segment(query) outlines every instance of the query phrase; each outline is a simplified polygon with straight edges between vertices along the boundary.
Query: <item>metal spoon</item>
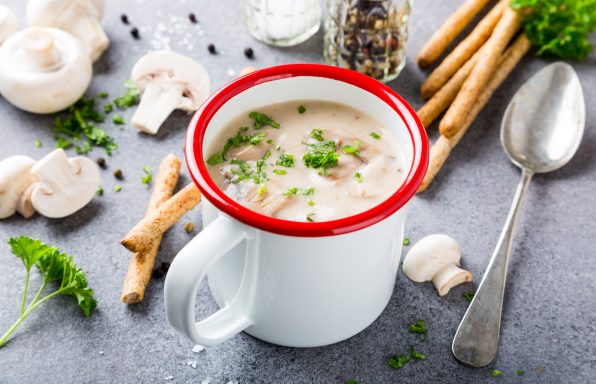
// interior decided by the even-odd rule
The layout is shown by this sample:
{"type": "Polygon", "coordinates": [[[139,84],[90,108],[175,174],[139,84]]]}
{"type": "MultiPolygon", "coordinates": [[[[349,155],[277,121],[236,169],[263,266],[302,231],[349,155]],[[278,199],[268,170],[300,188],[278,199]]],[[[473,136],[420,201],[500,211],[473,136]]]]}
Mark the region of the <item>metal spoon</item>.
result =
{"type": "Polygon", "coordinates": [[[565,165],[575,154],[583,135],[585,119],[585,108],[583,95],[579,79],[571,66],[561,62],[556,62],[542,69],[523,85],[516,93],[507,108],[501,126],[501,143],[510,160],[522,170],[522,178],[519,184],[505,225],[481,282],[456,332],[452,346],[452,351],[455,357],[462,362],[475,367],[481,367],[490,363],[495,357],[498,346],[504,291],[509,257],[515,228],[523,200],[534,173],[543,173],[553,171],[565,165]]]}

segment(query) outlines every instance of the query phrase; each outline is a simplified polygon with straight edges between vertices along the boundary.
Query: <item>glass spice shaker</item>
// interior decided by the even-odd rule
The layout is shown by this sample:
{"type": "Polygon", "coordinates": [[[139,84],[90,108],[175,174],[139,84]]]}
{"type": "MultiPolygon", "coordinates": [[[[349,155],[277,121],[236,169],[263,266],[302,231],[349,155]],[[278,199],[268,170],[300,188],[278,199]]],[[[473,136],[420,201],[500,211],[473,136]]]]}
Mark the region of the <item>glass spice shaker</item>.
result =
{"type": "Polygon", "coordinates": [[[361,72],[383,82],[387,82],[396,78],[404,67],[406,58],[405,53],[405,48],[407,40],[409,16],[413,0],[327,0],[328,12],[325,24],[324,55],[327,63],[361,72]]]}
{"type": "Polygon", "coordinates": [[[303,42],[315,34],[320,29],[321,15],[321,9],[320,0],[245,0],[245,11],[246,23],[249,31],[254,38],[267,44],[278,46],[292,46],[303,42]]]}

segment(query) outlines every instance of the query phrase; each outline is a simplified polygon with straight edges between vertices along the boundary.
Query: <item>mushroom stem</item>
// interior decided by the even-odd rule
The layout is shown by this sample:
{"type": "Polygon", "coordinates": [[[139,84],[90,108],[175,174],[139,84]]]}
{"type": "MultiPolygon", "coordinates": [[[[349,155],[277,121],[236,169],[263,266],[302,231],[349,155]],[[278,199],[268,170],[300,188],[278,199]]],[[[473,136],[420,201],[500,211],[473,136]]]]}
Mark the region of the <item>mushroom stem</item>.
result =
{"type": "Polygon", "coordinates": [[[184,85],[176,82],[163,82],[155,80],[148,83],[142,96],[141,101],[131,121],[136,128],[142,131],[152,134],[156,134],[160,126],[173,111],[178,108],[182,101],[184,89],[184,85]]]}
{"type": "Polygon", "coordinates": [[[92,61],[96,61],[100,57],[103,52],[109,45],[109,40],[100,23],[96,18],[90,17],[78,17],[73,19],[73,23],[68,25],[67,29],[80,40],[89,53],[92,61]]]}
{"type": "Polygon", "coordinates": [[[60,50],[54,43],[54,38],[46,29],[33,27],[26,32],[29,36],[24,40],[22,53],[23,55],[19,61],[24,70],[41,71],[55,71],[62,62],[62,56],[60,50]]]}
{"type": "Polygon", "coordinates": [[[26,186],[23,190],[17,202],[16,211],[22,215],[26,219],[30,218],[35,212],[34,208],[31,201],[31,196],[37,184],[37,180],[33,181],[32,179],[31,183],[26,186]]]}
{"type": "Polygon", "coordinates": [[[472,276],[471,272],[465,270],[460,268],[456,265],[450,265],[445,268],[437,273],[432,279],[432,281],[436,288],[440,296],[446,295],[452,287],[456,286],[465,282],[472,281],[472,276]]]}

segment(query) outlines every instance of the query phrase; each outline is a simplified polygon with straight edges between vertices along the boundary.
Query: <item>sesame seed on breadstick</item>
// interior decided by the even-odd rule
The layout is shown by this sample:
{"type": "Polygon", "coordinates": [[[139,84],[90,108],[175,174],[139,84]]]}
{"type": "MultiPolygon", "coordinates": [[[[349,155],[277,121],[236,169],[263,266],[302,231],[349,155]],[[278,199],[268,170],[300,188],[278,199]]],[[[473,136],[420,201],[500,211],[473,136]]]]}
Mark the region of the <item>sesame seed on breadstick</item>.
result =
{"type": "Polygon", "coordinates": [[[441,135],[437,141],[431,146],[429,167],[418,192],[424,191],[431,183],[447,159],[450,153],[459,142],[480,112],[488,102],[494,92],[500,86],[531,47],[531,43],[524,34],[521,34],[508,49],[504,53],[499,61],[498,68],[474,105],[457,134],[450,138],[441,135]]]}

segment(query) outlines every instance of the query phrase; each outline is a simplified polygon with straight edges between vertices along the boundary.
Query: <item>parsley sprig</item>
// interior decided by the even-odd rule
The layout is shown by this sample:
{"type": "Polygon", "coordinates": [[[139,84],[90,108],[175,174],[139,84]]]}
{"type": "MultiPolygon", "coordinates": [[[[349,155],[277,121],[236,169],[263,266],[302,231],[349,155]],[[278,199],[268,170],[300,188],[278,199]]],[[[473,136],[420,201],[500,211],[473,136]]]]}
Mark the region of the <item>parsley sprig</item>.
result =
{"type": "Polygon", "coordinates": [[[279,129],[281,127],[279,123],[267,115],[259,112],[254,111],[249,113],[249,117],[254,120],[254,130],[258,130],[266,126],[270,126],[273,128],[279,129]]]}
{"type": "Polygon", "coordinates": [[[94,292],[88,286],[84,272],[80,270],[72,260],[71,256],[60,252],[57,248],[25,236],[10,238],[9,243],[13,254],[22,261],[26,271],[25,283],[20,311],[20,315],[18,319],[0,339],[0,346],[2,346],[10,336],[18,327],[35,309],[48,300],[58,295],[69,295],[75,297],[85,316],[88,317],[98,304],[93,296],[94,292]],[[36,294],[27,307],[26,304],[30,273],[34,265],[42,275],[42,282],[36,294]],[[51,282],[59,283],[58,289],[53,292],[42,297],[43,292],[51,282]]]}
{"type": "Polygon", "coordinates": [[[304,143],[309,149],[303,154],[302,159],[306,167],[317,169],[319,169],[322,175],[327,176],[328,174],[328,168],[336,167],[338,164],[338,160],[340,155],[336,150],[336,143],[333,140],[323,141],[316,143],[304,143]]]}
{"type": "Polygon", "coordinates": [[[510,4],[513,9],[523,11],[523,24],[527,37],[537,49],[538,55],[547,55],[582,61],[592,50],[592,45],[588,35],[596,29],[596,2],[592,0],[512,0],[510,4]]]}

